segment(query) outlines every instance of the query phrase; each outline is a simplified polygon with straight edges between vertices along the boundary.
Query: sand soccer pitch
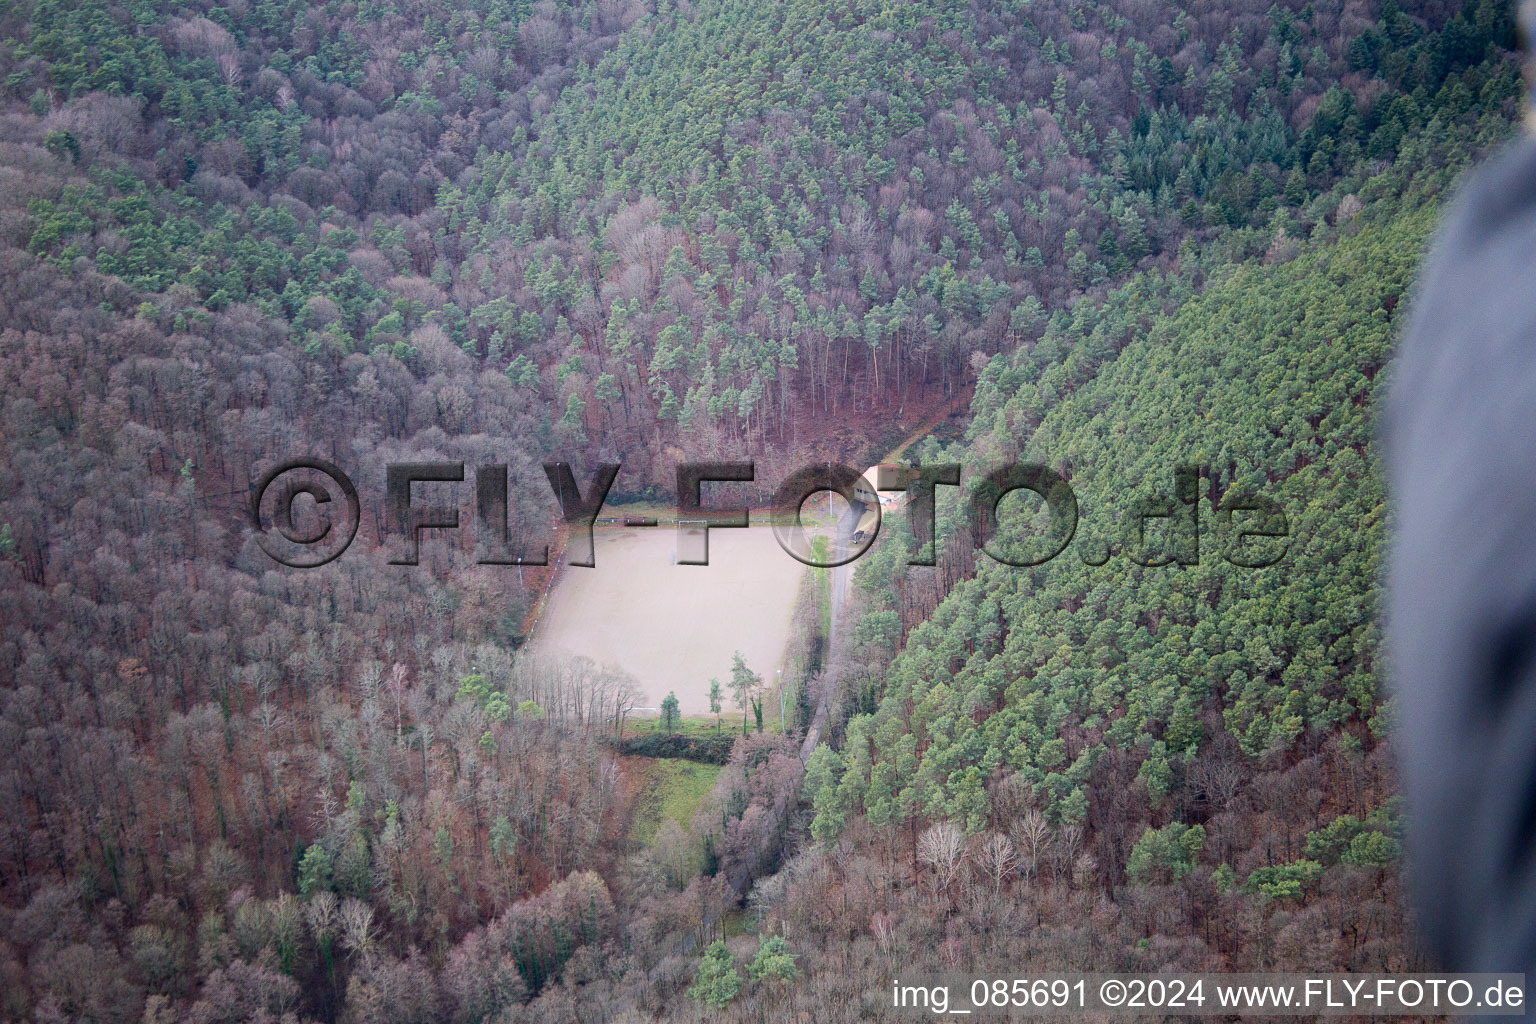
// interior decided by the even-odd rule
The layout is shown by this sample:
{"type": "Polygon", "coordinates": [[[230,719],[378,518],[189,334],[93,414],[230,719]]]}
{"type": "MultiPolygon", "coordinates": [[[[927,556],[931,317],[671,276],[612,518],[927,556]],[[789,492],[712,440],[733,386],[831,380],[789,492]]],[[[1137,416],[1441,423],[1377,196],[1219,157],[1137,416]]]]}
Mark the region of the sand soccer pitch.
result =
{"type": "Polygon", "coordinates": [[[781,549],[770,526],[755,524],[745,529],[710,529],[708,566],[673,565],[678,542],[676,527],[632,528],[600,525],[594,530],[595,568],[563,566],[533,633],[531,650],[542,656],[584,656],[621,667],[638,679],[643,693],[639,707],[655,711],[669,691],[676,692],[682,714],[708,715],[709,678],[720,679],[725,710],[735,709],[729,687],[733,652],[740,650],[748,666],[762,678],[766,692],[776,692],[776,671],[782,667],[796,595],[807,567],[781,549]]]}

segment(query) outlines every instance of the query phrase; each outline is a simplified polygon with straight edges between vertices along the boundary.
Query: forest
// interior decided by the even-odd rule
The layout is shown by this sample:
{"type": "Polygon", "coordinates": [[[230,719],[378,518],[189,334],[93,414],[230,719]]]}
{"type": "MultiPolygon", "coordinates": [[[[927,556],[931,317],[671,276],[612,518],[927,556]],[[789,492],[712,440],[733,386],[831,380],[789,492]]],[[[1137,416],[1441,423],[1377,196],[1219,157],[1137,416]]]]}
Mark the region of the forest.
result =
{"type": "MultiPolygon", "coordinates": [[[[1375,418],[1419,262],[1460,175],[1515,134],[1522,94],[1511,6],[1488,0],[1282,0],[1213,6],[1188,0],[781,0],[230,0],[5,0],[0,5],[0,986],[0,1021],[160,1022],[882,1020],[892,971],[1428,970],[1403,889],[1401,805],[1376,611],[1386,508],[1375,418]],[[471,529],[423,542],[420,567],[392,565],[383,503],[365,504],[355,547],[321,570],[285,569],[262,553],[246,516],[252,482],[279,460],[305,454],[345,465],[362,492],[383,496],[388,462],[507,464],[512,532],[558,550],[566,532],[540,463],[625,464],[611,499],[669,502],[680,461],[753,459],[758,506],[793,468],[821,459],[866,467],[910,435],[907,462],[964,467],[960,488],[941,487],[931,566],[897,512],[832,613],[825,578],[807,576],[786,673],[803,680],[780,729],[746,721],[752,670],[738,665],[741,727],[655,735],[623,665],[531,658],[524,645],[558,567],[477,566],[471,529]],[[1072,483],[1082,520],[1063,556],[1027,569],[981,555],[964,507],[985,472],[1014,462],[1045,465],[1072,483]],[[1153,533],[1170,564],[1134,561],[1126,534],[1144,501],[1177,504],[1180,466],[1196,467],[1197,561],[1175,519],[1153,533]],[[1284,511],[1288,535],[1275,565],[1250,569],[1226,559],[1258,493],[1284,511]],[[684,780],[691,797],[656,810],[663,779],[684,780]]],[[[1039,509],[1005,498],[995,548],[1028,544],[1039,509]]]]}

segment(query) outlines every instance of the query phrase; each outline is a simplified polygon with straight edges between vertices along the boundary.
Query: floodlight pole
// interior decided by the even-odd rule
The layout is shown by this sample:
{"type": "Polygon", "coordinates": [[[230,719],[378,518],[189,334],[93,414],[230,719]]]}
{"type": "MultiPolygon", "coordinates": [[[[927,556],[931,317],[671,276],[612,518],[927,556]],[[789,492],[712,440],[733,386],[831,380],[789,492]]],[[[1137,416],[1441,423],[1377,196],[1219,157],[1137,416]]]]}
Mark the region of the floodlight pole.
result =
{"type": "Polygon", "coordinates": [[[782,686],[782,668],[775,670],[778,677],[778,681],[781,709],[781,734],[786,734],[784,692],[782,686]]]}

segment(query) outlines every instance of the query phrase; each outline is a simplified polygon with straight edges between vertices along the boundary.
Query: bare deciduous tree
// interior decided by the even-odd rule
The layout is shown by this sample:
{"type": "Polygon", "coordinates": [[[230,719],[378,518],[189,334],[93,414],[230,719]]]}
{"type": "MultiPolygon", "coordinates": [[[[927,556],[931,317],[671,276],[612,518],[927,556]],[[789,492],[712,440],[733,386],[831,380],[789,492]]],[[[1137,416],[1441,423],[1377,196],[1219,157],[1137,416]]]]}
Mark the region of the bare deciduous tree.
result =
{"type": "Polygon", "coordinates": [[[338,921],[338,902],[334,893],[326,890],[314,894],[305,905],[304,912],[305,921],[314,940],[321,945],[327,942],[335,933],[338,921]]]}
{"type": "Polygon", "coordinates": [[[1023,850],[1028,859],[1028,867],[1025,873],[1026,879],[1031,879],[1037,874],[1039,858],[1048,843],[1050,830],[1042,814],[1034,808],[1029,808],[1010,825],[1010,833],[1018,848],[1023,850]]]}
{"type": "Polygon", "coordinates": [[[339,914],[342,944],[357,957],[362,958],[372,949],[374,942],[374,927],[373,910],[369,905],[361,900],[349,897],[342,902],[339,914]]]}
{"type": "Polygon", "coordinates": [[[1017,861],[1017,855],[1014,843],[1005,835],[990,831],[982,840],[977,857],[979,865],[986,874],[991,879],[994,893],[1000,890],[1003,882],[1012,871],[1017,861]]]}
{"type": "Polygon", "coordinates": [[[1059,878],[1067,876],[1075,862],[1083,844],[1083,831],[1080,825],[1068,824],[1058,830],[1051,845],[1052,869],[1055,876],[1059,878]]]}
{"type": "Polygon", "coordinates": [[[918,839],[917,850],[919,859],[933,869],[940,892],[946,892],[957,877],[964,863],[965,839],[963,831],[953,823],[945,821],[935,824],[922,832],[918,839]]]}

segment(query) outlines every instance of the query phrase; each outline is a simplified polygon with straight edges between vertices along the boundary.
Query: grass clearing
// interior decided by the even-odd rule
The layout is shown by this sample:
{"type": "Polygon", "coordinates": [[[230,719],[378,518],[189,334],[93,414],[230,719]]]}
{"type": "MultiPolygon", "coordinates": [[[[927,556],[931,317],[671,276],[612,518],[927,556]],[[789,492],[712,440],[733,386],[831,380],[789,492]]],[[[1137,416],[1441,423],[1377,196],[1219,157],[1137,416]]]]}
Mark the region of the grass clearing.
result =
{"type": "MultiPolygon", "coordinates": [[[[727,736],[742,735],[744,718],[747,732],[756,731],[755,718],[750,711],[744,713],[732,704],[720,713],[718,728],[715,715],[683,715],[673,733],[684,736],[695,737],[722,733],[727,736]]],[[[776,677],[766,681],[760,695],[763,701],[763,732],[781,733],[780,706],[776,677]]],[[[649,716],[635,716],[626,721],[625,736],[640,736],[664,732],[660,718],[649,716]]],[[[730,702],[731,698],[728,693],[723,700],[730,702]]]]}
{"type": "MultiPolygon", "coordinates": [[[[817,608],[817,620],[823,637],[829,636],[831,631],[831,573],[829,569],[811,568],[817,608]]],[[[830,544],[828,538],[818,535],[813,541],[811,547],[814,559],[823,564],[830,561],[830,544]]]]}
{"type": "Polygon", "coordinates": [[[625,770],[643,773],[638,782],[639,797],[636,802],[630,829],[630,839],[641,846],[651,845],[665,820],[673,820],[686,829],[702,801],[713,789],[721,768],[682,759],[664,758],[630,758],[625,770]]]}

